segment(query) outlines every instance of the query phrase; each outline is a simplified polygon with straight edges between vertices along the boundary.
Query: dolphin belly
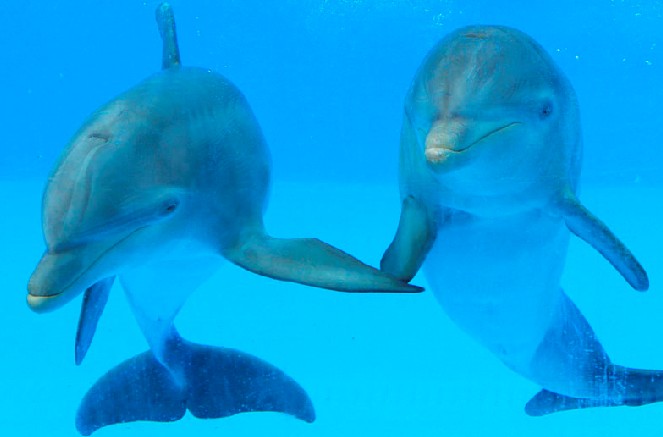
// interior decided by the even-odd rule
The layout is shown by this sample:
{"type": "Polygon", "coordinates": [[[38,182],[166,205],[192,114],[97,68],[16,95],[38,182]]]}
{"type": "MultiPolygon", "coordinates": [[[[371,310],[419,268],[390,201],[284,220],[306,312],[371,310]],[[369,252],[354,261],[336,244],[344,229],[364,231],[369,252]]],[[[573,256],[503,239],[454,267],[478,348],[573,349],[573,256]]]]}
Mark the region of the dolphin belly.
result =
{"type": "Polygon", "coordinates": [[[170,337],[175,317],[190,295],[218,269],[222,261],[222,257],[199,253],[195,256],[167,258],[144,265],[137,269],[124,272],[119,278],[137,321],[153,353],[158,361],[165,365],[163,352],[166,340],[170,337]]]}
{"type": "Polygon", "coordinates": [[[437,299],[445,311],[456,324],[499,357],[510,367],[522,374],[529,374],[529,363],[552,322],[561,293],[559,286],[569,234],[560,220],[541,214],[535,213],[505,218],[486,218],[468,217],[453,222],[441,229],[424,266],[426,276],[437,299]]]}

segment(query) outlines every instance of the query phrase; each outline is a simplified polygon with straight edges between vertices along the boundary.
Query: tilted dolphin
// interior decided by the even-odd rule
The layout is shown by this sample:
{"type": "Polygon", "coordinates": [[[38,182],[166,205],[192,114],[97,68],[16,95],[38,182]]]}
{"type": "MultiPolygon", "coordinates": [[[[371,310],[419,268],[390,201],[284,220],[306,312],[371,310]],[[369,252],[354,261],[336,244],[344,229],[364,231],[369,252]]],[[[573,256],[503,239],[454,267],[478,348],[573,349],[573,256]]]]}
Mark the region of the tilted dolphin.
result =
{"type": "Polygon", "coordinates": [[[102,107],[79,129],[51,175],[43,197],[43,229],[47,248],[28,284],[28,305],[37,312],[53,310],[85,291],[76,343],[76,362],[80,363],[88,348],[115,277],[119,279],[151,350],[119,365],[101,378],[83,399],[77,415],[77,429],[86,436],[105,425],[136,420],[172,421],[180,419],[188,408],[196,417],[222,417],[246,411],[274,411],[287,413],[307,421],[314,420],[314,410],[305,391],[281,371],[264,362],[239,351],[195,345],[180,338],[172,322],[190,293],[212,274],[223,257],[259,275],[347,292],[416,292],[420,290],[368,266],[317,239],[278,239],[267,236],[262,217],[268,191],[269,161],[267,147],[258,124],[243,94],[225,78],[206,69],[181,67],[172,9],[165,3],[157,9],[157,19],[164,44],[163,69],[102,107]]]}
{"type": "Polygon", "coordinates": [[[476,26],[459,29],[440,41],[426,57],[415,76],[406,99],[400,146],[400,183],[402,210],[396,236],[381,261],[381,268],[403,280],[410,280],[422,265],[438,301],[454,322],[518,373],[544,388],[526,405],[527,414],[540,415],[560,410],[595,406],[636,405],[663,400],[663,372],[631,369],[613,364],[580,311],[559,287],[570,231],[596,248],[636,290],[646,290],[649,285],[647,274],[622,242],[578,201],[576,193],[581,162],[581,140],[578,107],[572,86],[542,47],[522,32],[506,27],[476,26]]]}

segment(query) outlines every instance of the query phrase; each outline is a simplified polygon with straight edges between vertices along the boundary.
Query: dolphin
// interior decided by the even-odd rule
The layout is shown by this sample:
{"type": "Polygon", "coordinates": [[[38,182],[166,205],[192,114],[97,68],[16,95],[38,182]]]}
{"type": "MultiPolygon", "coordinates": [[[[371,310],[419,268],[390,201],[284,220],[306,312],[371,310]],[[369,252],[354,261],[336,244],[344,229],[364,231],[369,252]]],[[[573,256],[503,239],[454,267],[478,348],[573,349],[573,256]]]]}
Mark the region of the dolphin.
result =
{"type": "Polygon", "coordinates": [[[400,143],[400,172],[401,216],[395,236],[380,262],[382,270],[408,282],[422,266],[437,300],[452,320],[511,369],[543,388],[526,406],[526,413],[536,416],[562,410],[600,406],[639,405],[663,400],[663,371],[638,370],[613,364],[585,318],[559,285],[571,232],[588,243],[610,262],[634,289],[644,291],[650,286],[647,274],[635,257],[610,230],[576,198],[582,150],[578,103],[572,86],[542,47],[527,35],[515,29],[498,26],[473,26],[458,29],[441,40],[427,55],[415,75],[405,101],[400,143]]]}
{"type": "Polygon", "coordinates": [[[76,427],[85,436],[104,426],[137,420],[172,421],[180,419],[187,410],[199,418],[217,418],[250,411],[279,411],[309,422],[316,417],[310,398],[297,383],[274,366],[240,351],[196,345],[181,338],[172,321],[190,294],[215,271],[224,258],[252,272],[280,280],[347,292],[418,292],[422,289],[406,284],[317,239],[281,239],[268,236],[262,220],[268,191],[270,166],[267,146],[257,121],[242,93],[228,79],[207,69],[181,66],[173,12],[169,4],[161,4],[155,13],[163,44],[163,69],[117,97],[92,114],[72,139],[50,176],[43,197],[43,232],[47,248],[29,280],[27,302],[36,313],[54,310],[84,292],[76,342],[76,363],[80,365],[89,347],[115,278],[119,280],[150,350],[120,364],[97,381],[83,399],[77,413],[76,427]]]}

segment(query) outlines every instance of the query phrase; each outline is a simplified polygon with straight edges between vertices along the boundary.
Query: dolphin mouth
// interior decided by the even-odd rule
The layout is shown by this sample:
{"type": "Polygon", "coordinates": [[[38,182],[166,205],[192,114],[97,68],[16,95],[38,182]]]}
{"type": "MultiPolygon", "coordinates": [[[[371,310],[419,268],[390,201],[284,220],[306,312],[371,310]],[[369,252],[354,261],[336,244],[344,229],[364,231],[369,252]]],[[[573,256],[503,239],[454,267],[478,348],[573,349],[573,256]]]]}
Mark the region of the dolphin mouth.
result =
{"type": "Polygon", "coordinates": [[[82,283],[84,278],[92,269],[106,251],[86,266],[78,264],[79,253],[73,251],[68,253],[45,253],[29,280],[27,299],[28,306],[34,311],[38,313],[48,312],[66,304],[86,288],[82,283]],[[58,284],[62,272],[70,270],[78,271],[73,278],[64,283],[58,284]]]}
{"type": "Polygon", "coordinates": [[[47,312],[56,308],[64,304],[60,299],[63,293],[53,294],[55,295],[41,296],[35,295],[28,293],[27,297],[27,301],[28,305],[34,312],[41,313],[47,312]]]}
{"type": "Polygon", "coordinates": [[[90,274],[104,257],[122,243],[143,228],[141,227],[129,233],[102,250],[88,263],[81,263],[80,259],[86,257],[85,249],[90,249],[90,245],[80,245],[73,249],[62,252],[46,252],[43,256],[29,280],[28,287],[27,303],[32,310],[38,313],[48,312],[66,304],[99,279],[90,276],[90,274]],[[59,275],[68,271],[72,271],[73,275],[65,275],[73,278],[64,283],[58,284],[59,275]]]}
{"type": "Polygon", "coordinates": [[[486,139],[500,132],[516,125],[522,124],[519,122],[512,122],[505,125],[496,127],[469,144],[462,147],[453,147],[445,144],[428,146],[425,149],[425,156],[427,161],[432,164],[438,164],[446,160],[451,156],[461,154],[469,150],[486,139]]]}

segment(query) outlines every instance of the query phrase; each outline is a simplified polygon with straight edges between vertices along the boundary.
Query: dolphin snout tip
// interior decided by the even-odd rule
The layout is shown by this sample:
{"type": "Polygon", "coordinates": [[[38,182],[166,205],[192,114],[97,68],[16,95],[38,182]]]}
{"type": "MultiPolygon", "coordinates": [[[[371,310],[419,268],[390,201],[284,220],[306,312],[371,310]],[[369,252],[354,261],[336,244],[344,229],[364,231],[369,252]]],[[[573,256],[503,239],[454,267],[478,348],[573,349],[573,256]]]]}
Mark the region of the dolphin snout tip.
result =
{"type": "Polygon", "coordinates": [[[60,306],[59,299],[56,299],[58,295],[52,296],[42,296],[29,293],[27,295],[27,304],[31,310],[37,313],[42,313],[50,311],[60,306]]]}
{"type": "Polygon", "coordinates": [[[51,311],[58,308],[67,302],[72,298],[67,298],[66,293],[49,293],[47,288],[42,286],[41,282],[35,279],[33,274],[29,281],[27,289],[27,303],[31,310],[37,313],[42,313],[51,311]]]}
{"type": "Polygon", "coordinates": [[[446,160],[454,151],[451,149],[443,147],[430,147],[425,149],[425,154],[426,160],[431,164],[439,164],[446,160]]]}

